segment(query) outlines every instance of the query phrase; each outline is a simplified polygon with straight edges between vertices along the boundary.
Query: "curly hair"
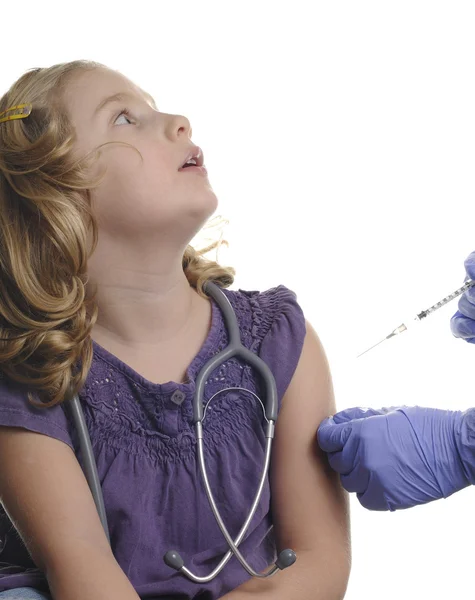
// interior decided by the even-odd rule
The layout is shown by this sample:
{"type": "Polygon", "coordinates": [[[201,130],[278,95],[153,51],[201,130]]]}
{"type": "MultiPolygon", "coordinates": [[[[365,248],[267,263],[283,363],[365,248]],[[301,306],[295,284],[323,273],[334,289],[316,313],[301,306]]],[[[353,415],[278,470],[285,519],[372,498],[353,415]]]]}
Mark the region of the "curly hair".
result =
{"type": "MultiPolygon", "coordinates": [[[[89,166],[102,145],[91,154],[78,159],[74,153],[75,132],[64,107],[63,94],[70,77],[78,72],[104,67],[100,63],[78,60],[49,67],[31,69],[21,76],[0,99],[0,112],[26,101],[34,106],[29,118],[0,122],[0,371],[14,381],[29,388],[28,399],[33,406],[40,408],[52,407],[77,394],[84,386],[93,358],[93,347],[90,333],[98,317],[97,287],[86,295],[87,262],[98,243],[98,225],[91,206],[91,191],[101,182],[102,175],[92,179],[87,175],[89,166]],[[37,394],[41,402],[35,402],[33,392],[37,394]]],[[[220,240],[198,250],[189,245],[185,250],[182,263],[187,280],[204,297],[203,284],[210,279],[224,288],[233,283],[235,271],[203,256],[224,242],[220,240]]]]}

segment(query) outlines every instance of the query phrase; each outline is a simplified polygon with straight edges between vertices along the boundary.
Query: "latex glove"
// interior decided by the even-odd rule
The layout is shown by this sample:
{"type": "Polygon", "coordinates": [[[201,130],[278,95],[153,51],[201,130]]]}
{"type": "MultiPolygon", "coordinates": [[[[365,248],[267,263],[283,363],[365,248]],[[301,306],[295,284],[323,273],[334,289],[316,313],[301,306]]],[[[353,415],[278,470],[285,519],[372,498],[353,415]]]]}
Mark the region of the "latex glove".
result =
{"type": "MultiPolygon", "coordinates": [[[[452,317],[450,323],[451,331],[456,338],[461,338],[470,343],[475,343],[475,286],[471,286],[460,298],[458,304],[459,309],[452,317]]],[[[467,275],[466,280],[471,279],[475,280],[475,252],[472,252],[464,262],[467,275]]]]}
{"type": "Polygon", "coordinates": [[[322,422],[318,430],[318,441],[320,446],[328,455],[330,466],[340,474],[343,487],[349,492],[356,492],[360,502],[366,509],[395,511],[449,496],[475,482],[475,408],[464,413],[427,408],[405,406],[380,410],[355,408],[342,411],[322,422]]]}

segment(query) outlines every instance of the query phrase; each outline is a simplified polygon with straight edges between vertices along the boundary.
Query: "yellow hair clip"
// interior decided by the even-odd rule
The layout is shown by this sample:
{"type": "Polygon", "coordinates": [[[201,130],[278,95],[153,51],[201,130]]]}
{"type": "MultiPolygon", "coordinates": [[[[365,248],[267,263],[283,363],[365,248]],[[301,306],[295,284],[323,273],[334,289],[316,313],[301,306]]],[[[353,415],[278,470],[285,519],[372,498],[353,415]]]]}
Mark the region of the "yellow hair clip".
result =
{"type": "Polygon", "coordinates": [[[32,109],[32,104],[26,103],[27,104],[22,104],[14,106],[0,113],[0,123],[12,120],[21,119],[28,117],[31,113],[32,109]],[[1,116],[11,112],[14,114],[7,116],[1,116]]]}

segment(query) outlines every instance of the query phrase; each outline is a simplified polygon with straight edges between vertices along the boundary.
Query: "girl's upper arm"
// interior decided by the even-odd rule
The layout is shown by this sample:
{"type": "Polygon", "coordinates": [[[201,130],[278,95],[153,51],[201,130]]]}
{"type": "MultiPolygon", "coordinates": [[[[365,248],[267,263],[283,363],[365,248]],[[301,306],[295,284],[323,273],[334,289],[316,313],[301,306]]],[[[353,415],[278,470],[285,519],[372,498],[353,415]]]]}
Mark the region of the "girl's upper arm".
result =
{"type": "Polygon", "coordinates": [[[331,374],[324,350],[316,333],[306,321],[306,333],[302,351],[295,373],[283,398],[281,409],[277,420],[271,467],[272,510],[278,549],[291,548],[297,551],[318,551],[327,554],[333,550],[341,555],[343,551],[350,562],[350,544],[348,498],[340,483],[338,476],[328,466],[326,456],[319,448],[316,435],[318,427],[323,419],[336,412],[331,374]]]}
{"type": "Polygon", "coordinates": [[[111,551],[99,518],[93,498],[84,475],[73,451],[68,445],[58,439],[17,427],[0,426],[0,500],[37,566],[46,572],[50,569],[62,568],[73,562],[73,555],[76,547],[90,542],[96,550],[111,551]]]}

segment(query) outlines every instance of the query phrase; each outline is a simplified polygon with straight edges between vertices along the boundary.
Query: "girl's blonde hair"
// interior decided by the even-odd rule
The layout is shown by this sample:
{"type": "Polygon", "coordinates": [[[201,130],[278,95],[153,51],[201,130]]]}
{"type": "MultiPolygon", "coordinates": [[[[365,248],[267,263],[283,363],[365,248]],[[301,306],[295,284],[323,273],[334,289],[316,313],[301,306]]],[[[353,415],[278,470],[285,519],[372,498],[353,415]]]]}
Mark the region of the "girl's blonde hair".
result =
{"type": "MultiPolygon", "coordinates": [[[[100,183],[102,175],[92,180],[87,175],[88,167],[102,145],[91,155],[78,160],[73,153],[75,134],[64,107],[63,92],[70,77],[78,72],[104,67],[99,63],[88,61],[75,61],[27,71],[0,99],[0,112],[24,102],[33,104],[32,114],[26,118],[0,123],[0,370],[11,379],[26,386],[38,394],[41,403],[34,402],[33,391],[28,391],[29,402],[35,406],[48,408],[59,404],[81,390],[86,380],[93,358],[93,348],[90,333],[97,319],[96,288],[86,296],[87,261],[96,247],[98,239],[97,221],[92,211],[90,191],[100,183]],[[88,250],[89,233],[92,233],[92,247],[88,250]]],[[[220,242],[215,242],[199,250],[188,245],[183,257],[183,268],[189,282],[204,297],[203,284],[211,279],[222,287],[230,286],[234,279],[234,269],[220,266],[217,262],[205,258],[204,254],[218,247],[220,242]]]]}

